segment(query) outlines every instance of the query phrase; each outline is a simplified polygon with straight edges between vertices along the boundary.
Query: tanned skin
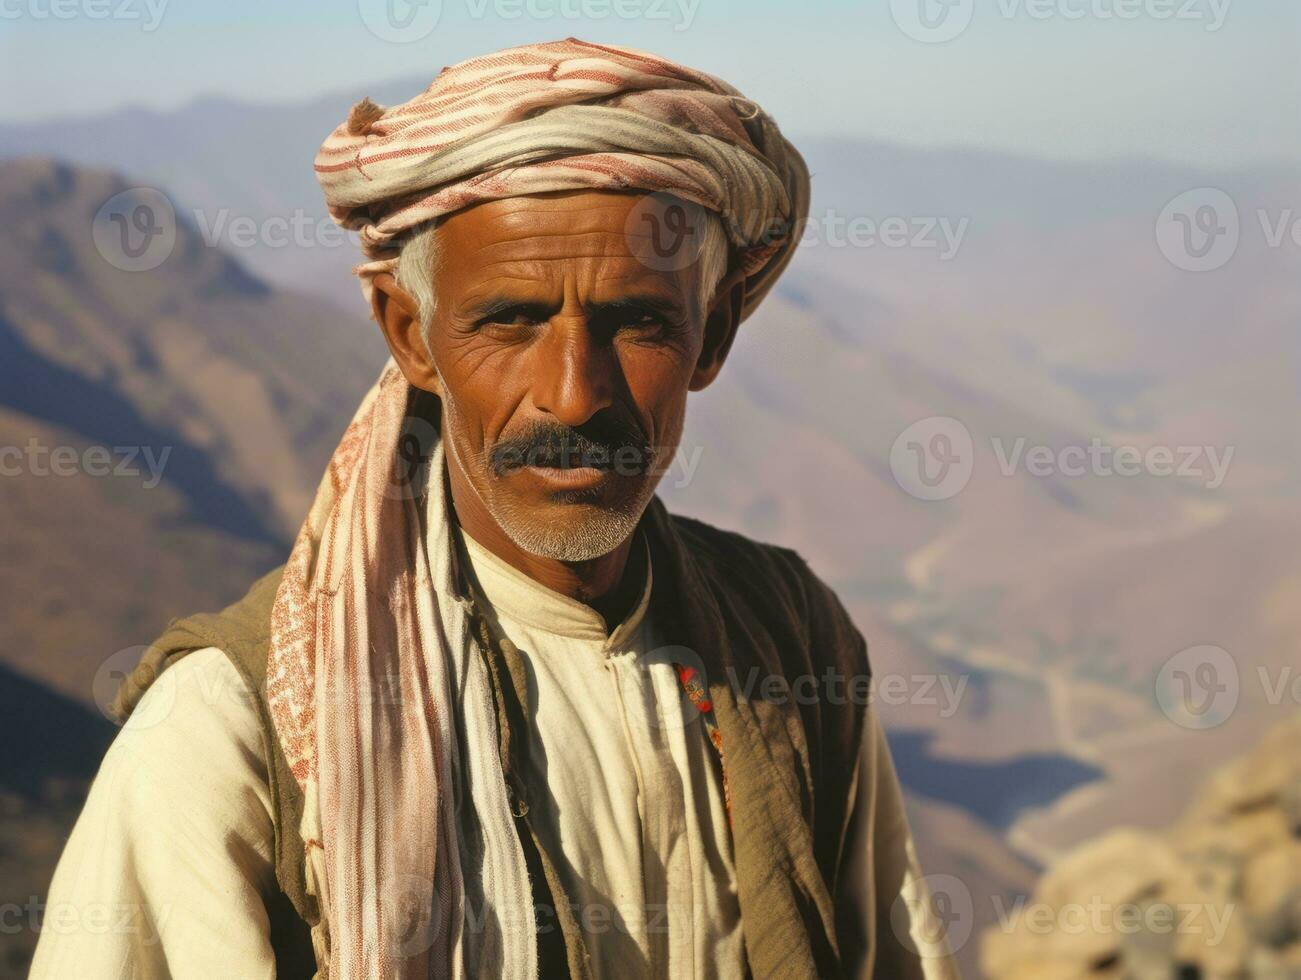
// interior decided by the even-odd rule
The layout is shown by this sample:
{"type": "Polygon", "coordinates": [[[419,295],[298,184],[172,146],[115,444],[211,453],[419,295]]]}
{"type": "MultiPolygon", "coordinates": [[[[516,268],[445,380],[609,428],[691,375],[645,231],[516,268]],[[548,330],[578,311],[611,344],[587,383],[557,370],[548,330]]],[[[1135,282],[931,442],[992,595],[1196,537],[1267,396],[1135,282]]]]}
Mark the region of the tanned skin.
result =
{"type": "Polygon", "coordinates": [[[580,191],[518,197],[479,204],[446,218],[435,233],[440,257],[434,276],[436,308],[427,350],[412,297],[387,273],[374,278],[373,312],[397,364],[411,385],[433,393],[456,408],[454,420],[444,408],[441,434],[449,454],[447,469],[455,514],[463,529],[494,554],[548,588],[592,606],[609,624],[622,621],[641,576],[637,568],[625,577],[633,535],[605,554],[585,561],[563,561],[525,551],[503,530],[484,503],[485,492],[507,498],[516,513],[561,531],[579,527],[599,509],[630,498],[663,473],[623,475],[614,472],[593,476],[525,466],[501,475],[468,464],[469,476],[450,459],[453,441],[465,460],[541,421],[581,429],[607,422],[641,434],[669,460],[678,447],[688,392],[703,390],[717,377],[735,337],[744,296],[744,276],[738,269],[725,276],[705,309],[700,307],[699,263],[645,262],[648,236],[639,234],[641,212],[672,206],[662,198],[602,191],[580,191]]]}

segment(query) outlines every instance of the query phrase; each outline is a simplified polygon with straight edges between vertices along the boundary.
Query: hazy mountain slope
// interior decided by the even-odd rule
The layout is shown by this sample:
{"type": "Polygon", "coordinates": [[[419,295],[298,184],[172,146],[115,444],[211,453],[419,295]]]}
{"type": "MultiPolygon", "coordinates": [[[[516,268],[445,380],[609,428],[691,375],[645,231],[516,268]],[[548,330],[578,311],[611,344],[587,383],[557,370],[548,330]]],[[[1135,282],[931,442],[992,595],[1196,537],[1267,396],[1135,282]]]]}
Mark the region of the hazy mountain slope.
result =
{"type": "Polygon", "coordinates": [[[1225,759],[1288,706],[1269,703],[1257,678],[1263,668],[1272,680],[1294,659],[1301,623],[1281,611],[1301,604],[1301,531],[1296,504],[1276,500],[1292,462],[1286,450],[1298,422],[1264,408],[1270,397],[1252,393],[1252,364],[1278,365],[1255,376],[1267,386],[1293,366],[1269,350],[1282,334],[1262,329],[1252,343],[1221,343],[1217,402],[1172,396],[1184,379],[1175,373],[1152,382],[1163,403],[1153,429],[1199,434],[1209,444],[1238,430],[1199,426],[1196,418],[1254,419],[1252,443],[1223,442],[1217,449],[1234,451],[1223,486],[1211,488],[1200,478],[1140,476],[1003,473],[994,440],[1046,446],[1163,445],[1159,430],[1142,435],[1116,423],[1031,359],[1018,368],[1058,410],[1038,417],[1016,385],[989,384],[978,369],[998,364],[974,349],[949,358],[933,357],[894,322],[900,312],[866,293],[863,330],[851,327],[853,285],[830,298],[797,277],[802,292],[779,291],[744,328],[728,366],[714,387],[692,399],[684,452],[699,452],[692,482],[669,492],[677,506],[798,548],[847,597],[885,675],[929,676],[967,685],[959,707],[946,717],[924,704],[898,706],[887,715],[898,727],[934,736],[907,743],[905,786],[929,795],[946,786],[949,800],[981,814],[985,805],[944,774],[952,764],[984,769],[982,786],[1021,807],[1011,829],[1012,843],[1038,859],[1097,832],[1122,813],[1135,822],[1160,823],[1188,799],[1181,767],[1225,759]],[[1158,671],[1178,651],[1200,644],[1220,644],[1237,656],[1245,690],[1233,719],[1212,731],[1190,733],[1163,715],[1157,701],[1158,671]],[[923,502],[904,493],[888,465],[893,441],[910,423],[935,415],[956,417],[970,433],[976,450],[969,484],[950,499],[923,502]],[[1051,762],[1045,769],[1025,765],[1036,756],[1051,762]],[[1268,479],[1243,481],[1240,467],[1268,479]]]}
{"type": "MultiPolygon", "coordinates": [[[[367,95],[384,105],[406,100],[421,91],[430,81],[414,79],[377,85],[365,91],[335,93],[305,103],[252,105],[220,98],[201,99],[177,111],[165,112],[129,108],[99,116],[50,124],[0,125],[0,155],[11,157],[38,155],[131,175],[134,182],[165,189],[181,213],[193,221],[198,210],[204,227],[217,231],[236,219],[303,218],[312,228],[309,247],[275,247],[261,242],[241,252],[247,265],[272,281],[291,284],[299,290],[340,300],[349,312],[364,316],[359,293],[347,272],[357,260],[357,249],[350,240],[316,235],[316,223],[329,220],[311,165],[320,142],[346,115],[352,104],[367,95]]],[[[215,243],[231,248],[228,238],[215,243]]]]}
{"type": "Polygon", "coordinates": [[[110,263],[94,244],[91,226],[102,204],[131,185],[119,177],[42,161],[20,161],[0,167],[0,267],[5,271],[0,333],[5,352],[0,404],[79,430],[89,438],[111,443],[136,431],[138,443],[167,437],[178,444],[171,464],[174,478],[208,520],[222,512],[245,533],[281,541],[295,532],[337,435],[384,358],[377,332],[316,299],[276,290],[221,250],[209,248],[183,219],[177,223],[175,248],[159,267],[145,272],[126,272],[110,263]],[[205,511],[202,497],[217,493],[222,484],[227,499],[205,511]]]}
{"type": "MultiPolygon", "coordinates": [[[[26,474],[3,477],[4,561],[0,566],[0,661],[86,704],[94,705],[94,684],[102,664],[118,651],[148,644],[175,615],[219,608],[239,595],[254,578],[285,559],[285,546],[242,537],[195,522],[187,500],[166,480],[151,490],[136,476],[53,475],[26,474]]],[[[22,446],[32,439],[45,446],[69,446],[81,455],[92,443],[76,433],[0,408],[0,444],[22,446]]]]}
{"type": "Polygon", "coordinates": [[[231,257],[208,247],[182,222],[172,254],[151,272],[130,273],[114,267],[93,243],[92,221],[103,202],[130,185],[119,177],[31,159],[0,165],[0,512],[4,561],[0,563],[0,695],[6,763],[0,769],[0,876],[6,901],[24,909],[18,929],[5,937],[0,974],[20,976],[32,950],[49,875],[114,728],[103,714],[120,677],[173,616],[219,608],[239,596],[252,580],[282,560],[330,451],[382,361],[382,348],[366,325],[313,298],[286,294],[252,275],[231,257]]]}
{"type": "Polygon", "coordinates": [[[156,270],[132,273],[113,267],[92,241],[92,220],[102,203],[129,185],[118,177],[39,160],[0,165],[0,444],[11,448],[3,478],[6,558],[0,567],[4,661],[88,703],[98,663],[118,649],[148,642],[172,615],[217,607],[237,596],[253,577],[282,559],[330,452],[382,360],[382,346],[370,330],[318,301],[279,291],[245,271],[234,259],[199,242],[193,231],[181,223],[173,252],[156,270]],[[72,476],[52,471],[49,453],[61,446],[77,460],[72,476]],[[110,473],[79,462],[91,448],[111,457],[110,473]]]}
{"type": "Polygon", "coordinates": [[[0,956],[0,977],[24,977],[45,911],[44,900],[55,863],[79,811],[88,785],[116,729],[92,710],[0,665],[0,900],[10,909],[0,956]],[[60,733],[58,738],[49,737],[50,732],[60,733]]]}
{"type": "MultiPolygon", "coordinates": [[[[967,150],[929,151],[832,140],[802,143],[814,174],[814,228],[777,291],[742,332],[718,383],[690,400],[684,454],[695,470],[672,469],[661,487],[674,508],[798,549],[838,589],[870,642],[876,676],[966,683],[951,715],[918,698],[881,707],[899,742],[932,866],[963,876],[979,898],[1024,891],[1031,860],[1044,861],[1122,818],[1153,827],[1173,817],[1190,795],[1190,776],[1224,759],[1295,702],[1263,700],[1256,668],[1283,669],[1301,642],[1301,535],[1295,502],[1301,485],[1301,281],[1295,276],[1296,248],[1267,246],[1257,211],[1276,221],[1296,198],[1296,177],[1283,172],[1207,173],[1139,161],[1063,164],[967,150]],[[994,445],[1209,446],[1234,455],[1222,486],[1183,477],[1002,473],[994,445]],[[1245,693],[1234,717],[1211,731],[1187,731],[1161,713],[1153,676],[1174,652],[1196,643],[1221,644],[1237,658],[1245,693]],[[1231,192],[1243,219],[1242,247],[1225,268],[1199,275],[1176,269],[1155,247],[1155,220],[1170,198],[1199,185],[1231,192]],[[894,441],[909,424],[940,414],[960,420],[975,443],[970,483],[947,500],[919,501],[902,489],[889,464],[894,441]],[[960,248],[947,260],[928,247],[849,246],[828,240],[828,220],[966,221],[960,248]],[[988,777],[975,793],[958,777],[976,772],[988,777]]],[[[61,409],[37,390],[0,389],[0,405],[37,415],[48,439],[106,441],[125,418],[152,442],[174,432],[179,462],[143,515],[112,518],[139,531],[118,568],[147,564],[157,523],[213,537],[168,539],[168,550],[209,547],[236,582],[293,526],[325,452],[380,358],[346,269],[357,259],[351,243],[237,249],[238,263],[201,239],[217,218],[324,216],[309,160],[358,92],[302,106],[247,106],[208,100],[173,114],[124,113],[79,125],[0,127],[2,152],[58,152],[127,169],[128,183],[162,185],[187,229],[159,275],[124,274],[99,260],[84,232],[98,204],[125,185],[40,164],[19,164],[2,215],[16,216],[0,239],[4,283],[0,341],[36,375],[62,388],[73,371],[79,404],[61,409]],[[267,283],[294,283],[315,297],[339,297],[359,323],[267,283]],[[274,515],[265,528],[248,527],[247,514],[274,515]]],[[[52,494],[52,480],[30,488],[28,553],[38,553],[60,519],[37,507],[94,509],[106,482],[52,494]]],[[[94,590],[60,591],[66,563],[41,569],[64,611],[94,590]]],[[[25,643],[13,660],[34,674],[41,643],[25,643]]],[[[189,590],[184,562],[167,567],[166,586],[189,590]]],[[[415,82],[368,93],[389,102],[423,86],[415,82]]],[[[123,592],[105,593],[98,617],[126,607],[123,592]]],[[[94,663],[68,667],[74,686],[94,663]]],[[[35,423],[14,413],[16,433],[35,423]]]]}

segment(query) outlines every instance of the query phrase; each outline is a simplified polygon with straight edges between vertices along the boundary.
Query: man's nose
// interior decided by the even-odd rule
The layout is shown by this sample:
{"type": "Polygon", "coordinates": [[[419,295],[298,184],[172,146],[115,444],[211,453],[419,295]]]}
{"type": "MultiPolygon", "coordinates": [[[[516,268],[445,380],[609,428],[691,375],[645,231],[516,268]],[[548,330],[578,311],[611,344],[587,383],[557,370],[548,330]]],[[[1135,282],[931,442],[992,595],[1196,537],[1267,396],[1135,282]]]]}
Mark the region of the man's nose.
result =
{"type": "Polygon", "coordinates": [[[569,426],[579,426],[613,403],[620,368],[617,356],[610,341],[594,335],[584,316],[556,318],[551,324],[539,348],[533,395],[535,407],[569,426]]]}

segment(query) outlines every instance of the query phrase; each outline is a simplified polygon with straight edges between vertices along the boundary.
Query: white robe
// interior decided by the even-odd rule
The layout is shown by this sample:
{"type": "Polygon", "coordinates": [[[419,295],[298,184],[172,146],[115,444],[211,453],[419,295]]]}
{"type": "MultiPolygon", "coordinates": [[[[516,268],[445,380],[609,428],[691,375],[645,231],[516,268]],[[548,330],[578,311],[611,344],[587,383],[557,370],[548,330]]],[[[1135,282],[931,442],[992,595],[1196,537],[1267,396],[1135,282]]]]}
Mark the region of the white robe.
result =
{"type": "MultiPolygon", "coordinates": [[[[645,616],[653,568],[634,610],[612,633],[592,608],[541,586],[470,541],[470,562],[501,626],[527,658],[534,715],[528,781],[547,790],[532,790],[535,826],[555,861],[590,947],[595,977],[742,977],[743,945],[727,824],[712,746],[680,693],[669,659],[657,655],[654,624],[645,616]]],[[[31,975],[38,980],[237,976],[245,980],[276,975],[264,901],[276,891],[271,807],[260,725],[244,681],[222,651],[210,647],[182,658],[154,683],[110,747],[55,873],[31,975]]],[[[862,924],[867,953],[849,966],[851,975],[946,980],[958,972],[932,924],[893,766],[874,710],[869,707],[840,895],[862,924]],[[901,880],[904,895],[886,893],[880,883],[901,880]],[[905,948],[909,941],[926,954],[916,963],[905,948]]]]}

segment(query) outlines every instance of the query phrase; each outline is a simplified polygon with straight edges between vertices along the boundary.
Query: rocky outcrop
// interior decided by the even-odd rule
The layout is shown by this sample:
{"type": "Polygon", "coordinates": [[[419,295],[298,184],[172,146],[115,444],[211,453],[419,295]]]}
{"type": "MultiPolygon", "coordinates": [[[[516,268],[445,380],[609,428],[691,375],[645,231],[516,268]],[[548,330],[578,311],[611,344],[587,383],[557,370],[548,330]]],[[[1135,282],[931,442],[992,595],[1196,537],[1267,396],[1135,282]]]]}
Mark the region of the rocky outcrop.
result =
{"type": "Polygon", "coordinates": [[[1082,980],[1101,977],[1134,980],[1297,980],[1301,977],[1301,714],[1273,729],[1253,751],[1215,772],[1180,822],[1163,834],[1121,828],[1077,849],[1045,873],[1030,899],[1005,906],[999,924],[985,932],[981,950],[982,971],[993,980],[1082,980]]]}

